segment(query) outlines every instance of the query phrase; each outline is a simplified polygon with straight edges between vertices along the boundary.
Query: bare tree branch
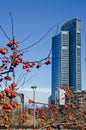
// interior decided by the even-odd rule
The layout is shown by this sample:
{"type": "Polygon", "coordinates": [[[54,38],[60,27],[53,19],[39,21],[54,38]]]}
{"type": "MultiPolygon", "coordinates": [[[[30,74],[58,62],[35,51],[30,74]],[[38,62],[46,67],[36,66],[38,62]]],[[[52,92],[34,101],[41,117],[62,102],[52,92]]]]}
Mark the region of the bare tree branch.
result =
{"type": "Polygon", "coordinates": [[[25,38],[23,39],[25,40],[20,41],[19,44],[24,42],[32,35],[30,34],[25,38]]]}
{"type": "Polygon", "coordinates": [[[10,14],[12,27],[12,40],[14,40],[14,30],[13,19],[11,12],[10,14]]]}
{"type": "Polygon", "coordinates": [[[23,51],[28,49],[34,46],[43,40],[52,29],[58,25],[55,25],[47,31],[38,41],[27,47],[19,51],[23,51]]]}
{"type": "Polygon", "coordinates": [[[11,41],[11,40],[7,35],[3,29],[1,25],[0,24],[0,28],[3,33],[8,40],[11,41]]]}

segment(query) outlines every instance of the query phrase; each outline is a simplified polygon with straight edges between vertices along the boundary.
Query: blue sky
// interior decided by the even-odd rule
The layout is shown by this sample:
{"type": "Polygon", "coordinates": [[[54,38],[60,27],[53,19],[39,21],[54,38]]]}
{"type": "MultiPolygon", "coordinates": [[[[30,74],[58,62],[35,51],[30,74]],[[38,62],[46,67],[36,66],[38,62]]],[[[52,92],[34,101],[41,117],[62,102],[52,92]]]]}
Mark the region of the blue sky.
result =
{"type": "MultiPolygon", "coordinates": [[[[10,38],[12,37],[11,28],[11,20],[9,14],[9,12],[11,12],[13,17],[14,23],[14,34],[15,38],[17,41],[21,41],[29,34],[31,34],[31,36],[28,40],[21,44],[21,48],[28,47],[26,46],[30,45],[41,38],[52,26],[56,24],[59,25],[58,34],[61,26],[67,21],[76,17],[80,18],[82,21],[82,89],[86,89],[86,65],[86,61],[84,60],[86,57],[86,53],[85,55],[86,49],[86,14],[85,16],[86,8],[86,0],[0,0],[0,23],[1,25],[4,29],[7,34],[10,38]]],[[[29,88],[33,85],[35,85],[39,87],[37,89],[43,88],[46,89],[46,88],[50,89],[51,87],[51,65],[47,66],[44,65],[44,66],[39,69],[40,70],[34,69],[29,75],[28,73],[27,79],[30,79],[27,83],[25,87],[29,88]]],[[[51,47],[52,42],[52,38],[55,34],[56,29],[54,27],[51,32],[37,45],[30,49],[29,49],[28,53],[25,53],[25,57],[23,57],[27,60],[31,60],[31,61],[43,58],[47,56],[51,47]]],[[[3,47],[8,41],[1,31],[0,32],[0,45],[3,47]]],[[[20,67],[18,72],[17,70],[17,77],[18,77],[21,70],[20,67]]]]}

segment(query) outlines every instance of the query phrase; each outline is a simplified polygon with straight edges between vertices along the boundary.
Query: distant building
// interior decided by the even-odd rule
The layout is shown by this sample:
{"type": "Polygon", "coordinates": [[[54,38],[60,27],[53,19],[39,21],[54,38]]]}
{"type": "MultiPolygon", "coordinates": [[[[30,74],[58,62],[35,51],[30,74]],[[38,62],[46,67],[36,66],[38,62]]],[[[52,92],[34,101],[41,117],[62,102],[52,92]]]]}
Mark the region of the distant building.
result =
{"type": "Polygon", "coordinates": [[[11,100],[14,100],[12,101],[18,102],[21,108],[22,111],[24,108],[24,94],[22,93],[17,93],[17,96],[11,100]]]}
{"type": "Polygon", "coordinates": [[[52,100],[55,100],[55,92],[56,88],[63,86],[68,87],[69,85],[69,32],[67,31],[60,31],[62,32],[58,35],[54,37],[53,36],[52,43],[52,100]]]}
{"type": "Polygon", "coordinates": [[[51,102],[54,103],[55,103],[55,93],[56,89],[62,86],[66,87],[73,86],[74,90],[74,91],[81,90],[81,20],[75,18],[66,23],[61,27],[61,33],[52,38],[52,87],[51,102]]]}
{"type": "Polygon", "coordinates": [[[79,106],[77,106],[79,110],[84,112],[85,110],[86,112],[86,91],[84,90],[80,91],[76,91],[74,92],[75,98],[74,96],[75,99],[73,100],[76,100],[78,105],[79,106]]]}
{"type": "Polygon", "coordinates": [[[65,96],[65,90],[61,88],[59,88],[54,92],[56,92],[55,95],[55,103],[59,105],[60,106],[66,105],[65,104],[65,99],[66,101],[65,96]]]}

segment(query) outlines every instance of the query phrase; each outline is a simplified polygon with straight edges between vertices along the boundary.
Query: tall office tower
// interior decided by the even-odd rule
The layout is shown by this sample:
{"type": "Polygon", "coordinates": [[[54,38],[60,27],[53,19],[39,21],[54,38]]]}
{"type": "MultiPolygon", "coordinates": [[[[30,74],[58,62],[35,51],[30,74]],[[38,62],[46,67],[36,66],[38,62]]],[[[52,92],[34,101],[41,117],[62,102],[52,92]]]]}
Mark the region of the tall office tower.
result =
{"type": "Polygon", "coordinates": [[[61,30],[69,31],[69,86],[73,86],[75,91],[80,90],[81,90],[81,20],[80,20],[76,18],[74,19],[73,19],[66,23],[62,26],[61,30]]]}
{"type": "Polygon", "coordinates": [[[62,86],[66,87],[73,86],[75,91],[80,90],[81,90],[81,20],[75,18],[64,24],[61,28],[61,33],[56,36],[52,38],[52,89],[51,102],[54,103],[55,101],[55,93],[56,89],[62,86]]]}
{"type": "Polygon", "coordinates": [[[55,95],[56,89],[57,88],[62,86],[67,87],[69,86],[69,32],[67,31],[60,31],[62,32],[58,35],[52,38],[52,94],[51,99],[52,101],[50,102],[54,103],[55,99],[55,95]]]}

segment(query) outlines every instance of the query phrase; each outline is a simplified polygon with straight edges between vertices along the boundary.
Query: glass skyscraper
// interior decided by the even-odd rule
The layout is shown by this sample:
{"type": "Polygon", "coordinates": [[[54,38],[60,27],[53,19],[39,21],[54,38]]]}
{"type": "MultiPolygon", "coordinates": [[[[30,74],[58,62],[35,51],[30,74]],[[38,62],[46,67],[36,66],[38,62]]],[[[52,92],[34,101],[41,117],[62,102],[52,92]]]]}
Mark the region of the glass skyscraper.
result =
{"type": "Polygon", "coordinates": [[[62,86],[66,87],[73,86],[73,87],[75,91],[80,90],[81,90],[81,20],[76,18],[74,19],[73,19],[64,24],[61,28],[61,33],[56,36],[52,38],[52,90],[51,101],[54,102],[55,100],[55,92],[57,88],[62,86]]]}

